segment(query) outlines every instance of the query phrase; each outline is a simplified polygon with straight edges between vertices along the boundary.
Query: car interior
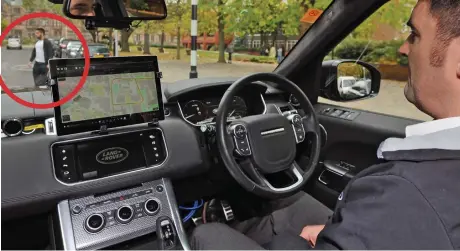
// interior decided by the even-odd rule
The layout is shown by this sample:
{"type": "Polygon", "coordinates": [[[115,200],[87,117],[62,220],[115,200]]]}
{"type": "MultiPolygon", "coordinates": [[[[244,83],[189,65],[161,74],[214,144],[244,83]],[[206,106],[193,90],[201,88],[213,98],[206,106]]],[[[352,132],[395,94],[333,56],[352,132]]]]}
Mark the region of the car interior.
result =
{"type": "MultiPolygon", "coordinates": [[[[150,92],[144,97],[155,101],[148,112],[125,114],[103,118],[89,118],[84,114],[70,118],[73,111],[66,104],[49,109],[25,108],[2,93],[1,185],[2,231],[2,249],[156,249],[191,249],[188,238],[196,226],[208,222],[230,223],[270,214],[270,201],[290,196],[300,191],[306,192],[333,210],[340,193],[357,173],[381,161],[377,157],[377,148],[382,141],[390,137],[405,137],[405,127],[420,121],[318,102],[320,97],[340,102],[373,98],[379,94],[381,75],[375,67],[362,61],[323,60],[332,49],[369,16],[389,0],[335,0],[331,4],[273,72],[252,74],[241,78],[196,78],[170,83],[162,82],[162,62],[154,56],[91,58],[91,66],[82,58],[49,60],[52,93],[45,95],[41,92],[19,93],[20,97],[31,102],[40,100],[60,101],[70,92],[62,82],[79,82],[82,74],[90,72],[87,81],[111,81],[114,86],[124,78],[117,79],[110,74],[132,74],[140,87],[150,92]],[[339,68],[348,64],[366,71],[363,91],[345,93],[338,83],[339,68]],[[24,133],[24,124],[32,121],[46,124],[43,133],[24,133]]],[[[130,22],[121,19],[94,17],[86,19],[86,23],[123,26],[130,22]]]]}

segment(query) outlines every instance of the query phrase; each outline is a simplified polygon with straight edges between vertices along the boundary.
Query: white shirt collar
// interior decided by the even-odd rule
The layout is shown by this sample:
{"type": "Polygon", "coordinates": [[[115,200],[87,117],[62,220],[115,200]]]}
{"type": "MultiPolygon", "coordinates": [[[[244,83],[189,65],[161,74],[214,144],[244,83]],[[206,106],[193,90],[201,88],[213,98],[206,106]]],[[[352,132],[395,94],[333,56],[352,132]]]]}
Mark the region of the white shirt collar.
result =
{"type": "Polygon", "coordinates": [[[460,117],[453,117],[449,118],[431,121],[413,125],[406,127],[406,139],[394,138],[390,138],[382,142],[379,147],[377,153],[378,158],[384,159],[383,154],[385,152],[392,152],[400,150],[429,149],[437,149],[460,150],[460,145],[457,143],[460,142],[460,117]]]}
{"type": "Polygon", "coordinates": [[[460,127],[460,117],[450,117],[452,118],[448,118],[430,121],[414,125],[408,126],[407,126],[405,131],[406,133],[406,137],[417,136],[429,134],[445,130],[451,129],[456,127],[460,127]]]}

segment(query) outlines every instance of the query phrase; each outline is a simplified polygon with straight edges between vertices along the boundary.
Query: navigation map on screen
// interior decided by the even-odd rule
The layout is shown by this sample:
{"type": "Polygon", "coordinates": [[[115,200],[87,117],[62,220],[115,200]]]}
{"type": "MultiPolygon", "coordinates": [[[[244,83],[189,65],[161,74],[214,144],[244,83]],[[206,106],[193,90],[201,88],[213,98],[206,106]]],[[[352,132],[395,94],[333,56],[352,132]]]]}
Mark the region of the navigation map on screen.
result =
{"type": "MultiPolygon", "coordinates": [[[[110,117],[113,116],[154,111],[159,109],[159,104],[157,99],[157,95],[154,72],[138,72],[136,73],[128,73],[88,76],[87,81],[80,91],[72,100],[61,106],[62,123],[110,117]]],[[[68,77],[62,81],[58,81],[60,98],[62,98],[70,93],[76,86],[81,78],[79,77],[68,77]]]]}

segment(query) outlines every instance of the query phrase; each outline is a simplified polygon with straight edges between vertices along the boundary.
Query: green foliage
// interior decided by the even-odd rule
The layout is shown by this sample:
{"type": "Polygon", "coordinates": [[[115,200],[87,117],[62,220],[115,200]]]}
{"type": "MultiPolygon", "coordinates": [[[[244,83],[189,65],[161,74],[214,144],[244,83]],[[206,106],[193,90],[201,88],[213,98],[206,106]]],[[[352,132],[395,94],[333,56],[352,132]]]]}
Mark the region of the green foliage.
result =
{"type": "Polygon", "coordinates": [[[141,10],[149,10],[149,6],[148,5],[145,1],[146,0],[130,0],[130,7],[134,9],[141,10]]]}
{"type": "Polygon", "coordinates": [[[405,41],[399,40],[395,40],[393,41],[388,41],[380,42],[376,43],[372,51],[369,52],[363,59],[364,61],[377,63],[384,64],[394,64],[407,65],[407,57],[403,56],[398,52],[400,47],[405,41]]]}
{"type": "MultiPolygon", "coordinates": [[[[334,49],[334,58],[347,59],[357,59],[359,58],[363,61],[371,63],[380,64],[394,64],[407,65],[407,58],[399,53],[399,48],[404,42],[403,40],[381,41],[371,41],[369,44],[369,40],[357,39],[346,39],[334,49]]],[[[332,53],[327,55],[330,60],[332,53]]]]}
{"type": "Polygon", "coordinates": [[[36,41],[36,39],[34,38],[25,37],[22,39],[22,43],[25,45],[30,45],[35,43],[36,41]]]}
{"type": "Polygon", "coordinates": [[[403,29],[410,16],[413,7],[418,0],[392,0],[383,6],[377,11],[371,15],[368,19],[352,32],[352,36],[355,38],[368,39],[372,38],[375,32],[381,24],[385,24],[390,26],[395,29],[403,33],[403,29]]]}
{"type": "MultiPolygon", "coordinates": [[[[163,48],[168,49],[175,49],[178,47],[175,45],[163,45],[163,48]]],[[[150,47],[159,48],[162,46],[159,44],[151,44],[150,47]]],[[[181,48],[184,48],[182,45],[181,48]]]]}
{"type": "Polygon", "coordinates": [[[62,4],[54,4],[50,2],[47,0],[23,0],[23,6],[27,12],[36,12],[43,11],[55,13],[62,14],[62,4]]]}
{"type": "Polygon", "coordinates": [[[2,31],[7,27],[9,23],[8,22],[5,18],[2,17],[1,20],[1,31],[2,31]]]}
{"type": "Polygon", "coordinates": [[[373,42],[369,40],[357,39],[347,38],[334,49],[334,55],[336,58],[347,59],[356,59],[365,57],[373,50],[373,46],[374,46],[373,42]]]}
{"type": "Polygon", "coordinates": [[[255,56],[247,57],[249,56],[240,57],[239,55],[235,55],[234,58],[235,61],[245,61],[249,62],[258,63],[271,64],[276,63],[276,59],[270,57],[264,56],[255,56]]]}

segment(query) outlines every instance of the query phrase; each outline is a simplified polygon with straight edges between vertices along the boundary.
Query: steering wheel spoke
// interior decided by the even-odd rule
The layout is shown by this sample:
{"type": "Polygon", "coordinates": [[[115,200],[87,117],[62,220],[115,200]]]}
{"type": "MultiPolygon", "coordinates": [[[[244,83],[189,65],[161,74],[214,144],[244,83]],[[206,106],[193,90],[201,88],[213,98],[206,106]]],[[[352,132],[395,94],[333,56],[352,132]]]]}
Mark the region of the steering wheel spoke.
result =
{"type": "Polygon", "coordinates": [[[319,132],[319,124],[318,124],[316,119],[311,115],[307,115],[303,117],[302,118],[302,124],[304,128],[304,130],[306,134],[311,133],[318,134],[319,132]]]}
{"type": "Polygon", "coordinates": [[[239,163],[241,167],[250,178],[257,184],[263,187],[266,187],[266,181],[265,177],[261,174],[253,164],[250,159],[245,159],[239,162],[239,163]]]}
{"type": "Polygon", "coordinates": [[[282,172],[284,172],[288,175],[293,178],[293,183],[288,186],[280,188],[278,188],[272,185],[266,178],[262,176],[263,177],[263,181],[269,189],[270,189],[276,192],[282,192],[289,191],[303,183],[304,179],[303,174],[304,176],[304,173],[295,161],[294,161],[291,166],[287,169],[282,172]]]}

